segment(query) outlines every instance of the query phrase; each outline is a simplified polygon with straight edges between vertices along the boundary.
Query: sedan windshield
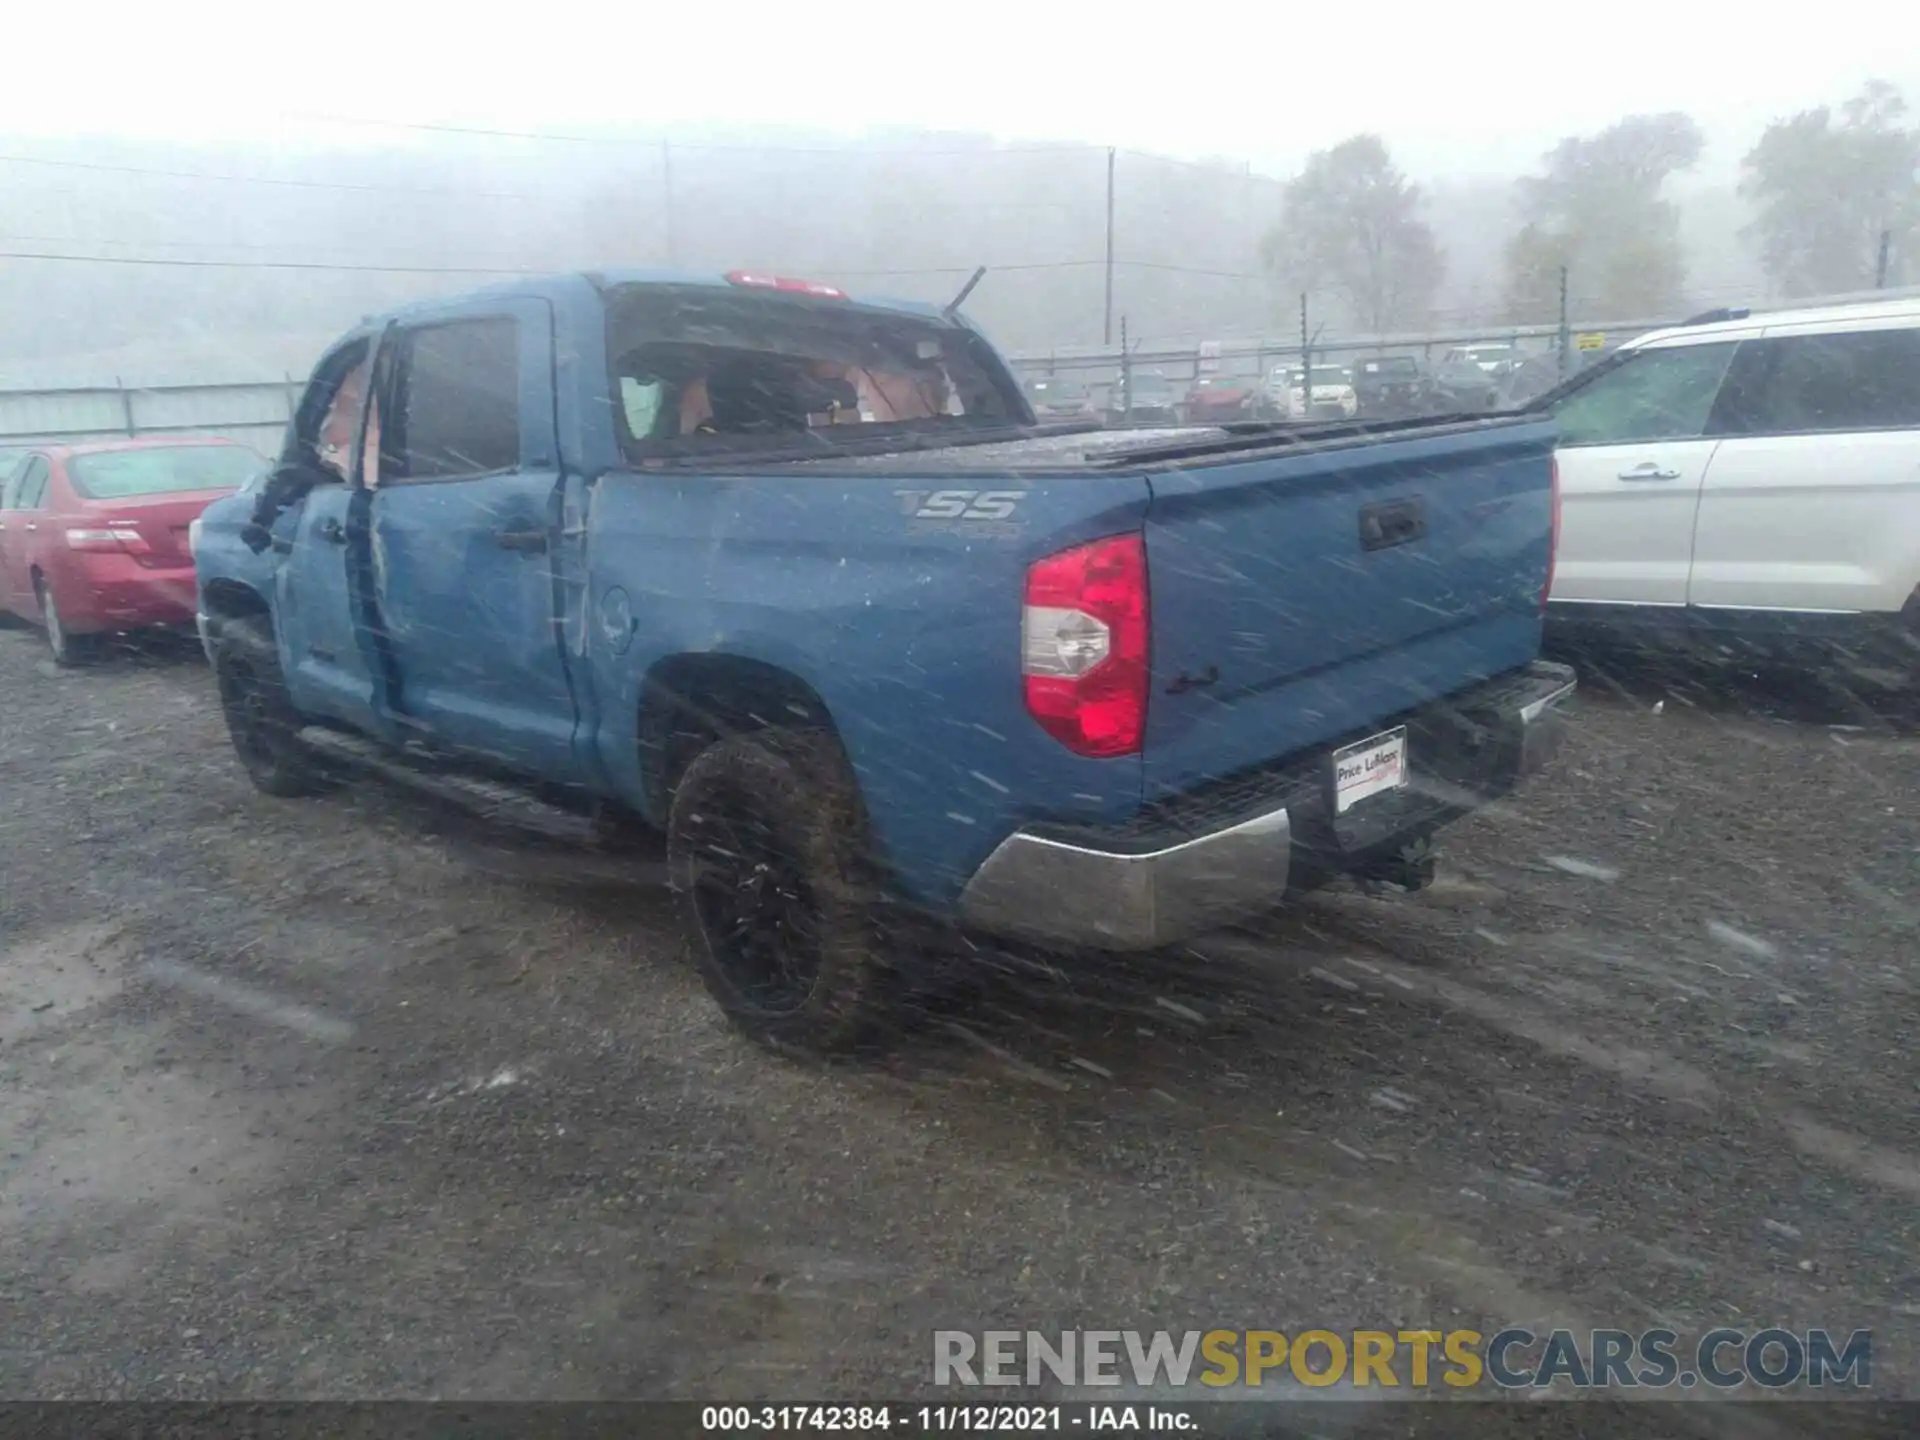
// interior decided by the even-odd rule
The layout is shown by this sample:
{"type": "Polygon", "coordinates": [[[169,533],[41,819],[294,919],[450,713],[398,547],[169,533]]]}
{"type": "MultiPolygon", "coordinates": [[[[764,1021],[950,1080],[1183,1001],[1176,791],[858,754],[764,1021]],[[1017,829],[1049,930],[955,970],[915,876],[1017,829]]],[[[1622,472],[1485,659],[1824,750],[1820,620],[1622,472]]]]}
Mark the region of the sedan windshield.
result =
{"type": "Polygon", "coordinates": [[[168,493],[238,489],[261,468],[261,457],[242,445],[156,446],[157,447],[88,453],[71,459],[66,469],[75,488],[84,498],[113,499],[168,493]]]}

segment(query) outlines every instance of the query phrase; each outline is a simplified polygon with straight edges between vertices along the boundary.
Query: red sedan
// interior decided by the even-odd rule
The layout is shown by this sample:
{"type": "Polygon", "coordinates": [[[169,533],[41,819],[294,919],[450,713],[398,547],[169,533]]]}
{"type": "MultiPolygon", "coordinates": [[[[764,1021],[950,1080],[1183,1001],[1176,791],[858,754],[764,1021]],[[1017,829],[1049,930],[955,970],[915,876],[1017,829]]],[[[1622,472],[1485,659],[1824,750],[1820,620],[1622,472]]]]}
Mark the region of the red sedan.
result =
{"type": "Polygon", "coordinates": [[[195,609],[195,576],[187,529],[208,504],[236,490],[265,464],[249,447],[216,438],[171,437],[32,448],[15,460],[0,491],[0,610],[42,624],[57,662],[73,663],[103,634],[147,627],[191,624],[195,609]]]}

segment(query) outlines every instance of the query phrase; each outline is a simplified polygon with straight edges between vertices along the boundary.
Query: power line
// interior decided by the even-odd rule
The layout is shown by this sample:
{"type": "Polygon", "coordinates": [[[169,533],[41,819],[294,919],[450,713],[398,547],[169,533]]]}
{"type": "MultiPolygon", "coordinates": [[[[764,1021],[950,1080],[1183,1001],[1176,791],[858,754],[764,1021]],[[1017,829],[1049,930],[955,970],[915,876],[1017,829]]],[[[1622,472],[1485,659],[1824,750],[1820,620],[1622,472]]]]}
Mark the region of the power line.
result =
{"type": "Polygon", "coordinates": [[[1120,148],[1117,154],[1162,165],[1195,170],[1226,179],[1244,182],[1250,181],[1270,185],[1283,186],[1288,183],[1286,178],[1254,173],[1249,162],[1241,162],[1245,168],[1234,170],[1230,161],[1216,162],[1187,160],[1134,149],[1120,148]]]}
{"type": "Polygon", "coordinates": [[[1019,154],[1099,153],[1101,148],[1078,142],[1058,142],[1042,145],[915,148],[865,144],[802,146],[683,140],[666,137],[613,136],[398,121],[307,112],[289,112],[289,118],[374,128],[551,142],[639,147],[665,143],[679,150],[737,151],[788,154],[858,154],[893,155],[908,159],[924,156],[971,156],[985,158],[1019,154]]]}
{"type": "MultiPolygon", "coordinates": [[[[286,260],[192,258],[182,257],[84,255],[63,252],[0,250],[0,259],[11,259],[135,266],[318,271],[369,273],[526,276],[548,276],[591,268],[582,266],[514,267],[357,263],[286,260]]],[[[846,277],[889,277],[970,274],[974,265],[955,266],[882,269],[847,269],[831,266],[815,267],[824,275],[846,277]]],[[[991,272],[1043,271],[1076,268],[1103,264],[1098,260],[1069,260],[992,265],[991,272]]]]}
{"type": "Polygon", "coordinates": [[[5,154],[0,154],[0,163],[179,179],[360,192],[466,196],[523,200],[541,198],[520,192],[472,190],[459,187],[421,187],[295,179],[278,177],[237,175],[5,154]]]}
{"type": "MultiPolygon", "coordinates": [[[[214,247],[206,240],[187,241],[160,239],[133,241],[91,236],[0,233],[0,242],[17,244],[80,245],[91,247],[157,247],[171,250],[190,249],[206,250],[214,247]]],[[[222,240],[217,243],[220,248],[247,251],[272,251],[285,249],[282,245],[234,240],[222,240]]],[[[323,252],[341,253],[342,246],[321,247],[323,252]]],[[[75,257],[75,259],[92,258],[112,259],[116,257],[75,257]]],[[[544,270],[528,273],[551,273],[544,270]]]]}
{"type": "Polygon", "coordinates": [[[1254,280],[1264,281],[1272,277],[1253,273],[1218,270],[1167,263],[1135,260],[1116,260],[1115,264],[1119,266],[1167,272],[1233,279],[1245,281],[1254,280]]]}
{"type": "MultiPolygon", "coordinates": [[[[597,267],[557,265],[549,266],[497,266],[407,263],[402,264],[193,257],[89,255],[50,251],[0,250],[0,259],[170,267],[256,269],[385,273],[544,276],[597,267]]],[[[976,265],[971,263],[962,265],[883,268],[848,268],[827,264],[809,267],[826,276],[876,278],[970,274],[976,265]]],[[[1247,281],[1265,281],[1268,277],[1251,273],[1223,271],[1158,262],[1115,259],[1115,266],[1247,281]]],[[[989,273],[1057,271],[1105,265],[1104,259],[1076,259],[1038,262],[988,263],[989,273]]],[[[69,243],[112,245],[142,243],[178,246],[194,242],[93,240],[76,237],[69,243]]],[[[58,241],[67,238],[13,235],[0,239],[16,241],[58,241]]]]}
{"type": "Polygon", "coordinates": [[[0,259],[29,260],[127,266],[314,271],[408,274],[456,274],[494,276],[532,276],[552,274],[552,270],[520,268],[362,264],[332,262],[202,259],[178,257],[105,256],[7,250],[0,252],[0,259]]]}

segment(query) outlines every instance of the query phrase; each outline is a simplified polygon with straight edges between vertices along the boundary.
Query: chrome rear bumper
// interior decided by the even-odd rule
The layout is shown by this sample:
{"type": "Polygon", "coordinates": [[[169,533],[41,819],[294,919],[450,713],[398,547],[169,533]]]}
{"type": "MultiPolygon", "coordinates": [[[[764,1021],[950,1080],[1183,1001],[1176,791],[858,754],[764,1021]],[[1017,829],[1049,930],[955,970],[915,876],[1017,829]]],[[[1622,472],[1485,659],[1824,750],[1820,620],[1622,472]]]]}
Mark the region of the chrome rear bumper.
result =
{"type": "MultiPolygon", "coordinates": [[[[998,845],[969,880],[960,899],[960,920],[983,930],[1119,951],[1144,950],[1166,945],[1270,909],[1283,899],[1298,856],[1308,868],[1342,867],[1335,830],[1315,782],[1324,756],[1312,756],[1290,770],[1293,800],[1157,847],[1133,843],[1105,848],[1097,838],[1071,840],[1019,830],[998,845]]],[[[1477,772],[1471,790],[1454,783],[1443,801],[1409,798],[1403,832],[1409,839],[1502,793],[1549,761],[1564,737],[1563,705],[1576,690],[1572,672],[1565,667],[1538,663],[1481,691],[1452,697],[1410,718],[1413,725],[1446,725],[1467,736],[1477,772]]],[[[1367,836],[1355,862],[1396,841],[1396,812],[1380,807],[1387,830],[1367,836]]]]}
{"type": "Polygon", "coordinates": [[[1283,807],[1208,835],[1145,853],[1127,854],[1084,847],[1020,831],[1003,841],[974,874],[961,899],[962,919],[981,928],[1119,950],[1146,949],[1212,928],[1234,916],[1264,909],[1285,891],[1291,855],[1291,823],[1283,807]]]}

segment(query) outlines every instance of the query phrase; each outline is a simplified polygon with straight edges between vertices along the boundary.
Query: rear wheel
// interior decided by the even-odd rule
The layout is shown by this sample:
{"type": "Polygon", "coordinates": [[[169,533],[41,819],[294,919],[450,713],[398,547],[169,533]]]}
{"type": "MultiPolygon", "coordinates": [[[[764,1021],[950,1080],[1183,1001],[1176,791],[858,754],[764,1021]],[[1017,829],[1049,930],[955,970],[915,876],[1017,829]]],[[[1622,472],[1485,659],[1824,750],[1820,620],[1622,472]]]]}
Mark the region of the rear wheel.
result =
{"type": "Polygon", "coordinates": [[[820,1050],[846,1049],[864,1039],[885,1007],[889,985],[866,870],[862,824],[855,786],[833,742],[816,733],[775,730],[719,741],[694,758],[676,787],[668,823],[668,865],[708,990],[737,1027],[758,1040],[820,1050]]]}
{"type": "Polygon", "coordinates": [[[59,611],[56,598],[43,577],[36,576],[34,582],[36,599],[43,619],[44,632],[55,663],[62,666],[78,665],[91,657],[96,650],[95,637],[75,635],[69,632],[59,611]]]}
{"type": "Polygon", "coordinates": [[[328,787],[329,778],[312,752],[297,739],[302,720],[288,698],[271,628],[261,620],[226,621],[214,645],[214,666],[224,715],[235,750],[255,787],[279,798],[312,795],[328,787]]]}

